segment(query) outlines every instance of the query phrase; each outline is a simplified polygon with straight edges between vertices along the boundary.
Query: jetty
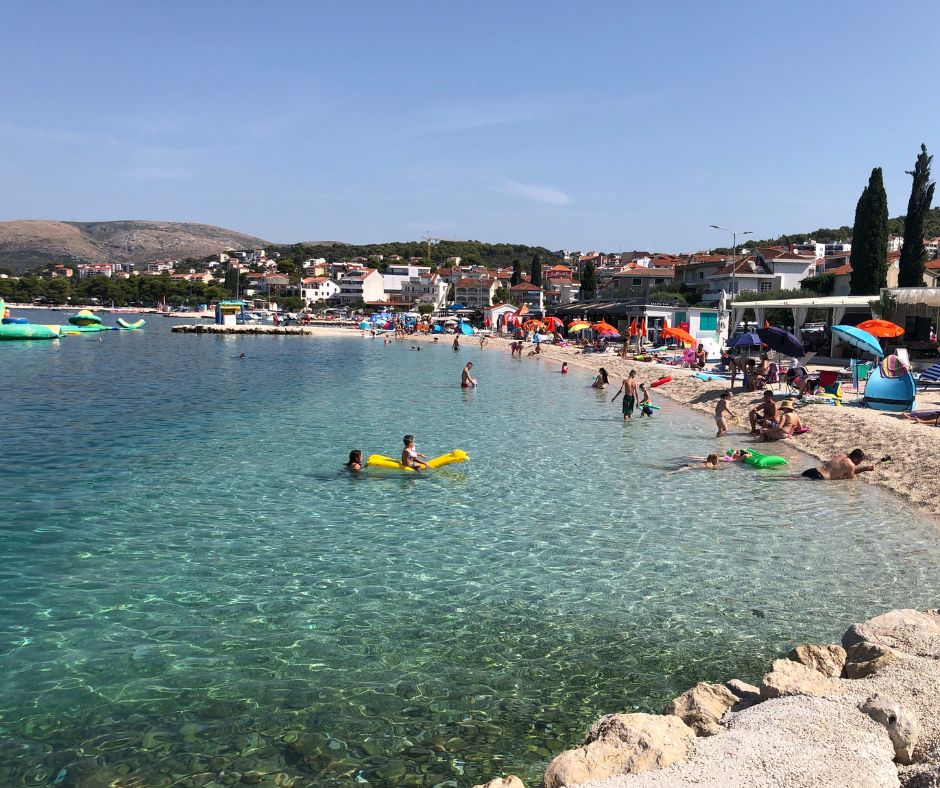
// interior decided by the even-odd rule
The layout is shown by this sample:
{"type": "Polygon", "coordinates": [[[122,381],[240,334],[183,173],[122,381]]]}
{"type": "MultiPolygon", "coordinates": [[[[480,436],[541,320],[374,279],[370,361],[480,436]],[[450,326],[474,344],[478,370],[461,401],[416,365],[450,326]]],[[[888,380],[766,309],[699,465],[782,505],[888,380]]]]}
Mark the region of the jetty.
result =
{"type": "Polygon", "coordinates": [[[317,333],[316,327],[312,325],[306,326],[284,326],[240,324],[234,325],[201,324],[172,325],[171,332],[195,334],[235,334],[266,335],[291,335],[310,336],[317,333]]]}

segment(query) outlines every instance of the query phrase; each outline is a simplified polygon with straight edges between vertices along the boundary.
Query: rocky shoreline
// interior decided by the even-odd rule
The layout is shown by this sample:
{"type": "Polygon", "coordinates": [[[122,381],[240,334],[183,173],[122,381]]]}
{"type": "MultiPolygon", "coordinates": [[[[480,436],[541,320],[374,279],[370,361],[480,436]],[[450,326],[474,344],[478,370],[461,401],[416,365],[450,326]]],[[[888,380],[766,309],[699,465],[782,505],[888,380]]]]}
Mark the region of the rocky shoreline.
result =
{"type": "MultiPolygon", "coordinates": [[[[720,685],[701,682],[670,702],[661,714],[607,714],[592,725],[581,745],[554,757],[543,775],[544,788],[646,788],[650,786],[765,786],[769,788],[820,788],[824,786],[851,786],[855,788],[936,788],[940,785],[940,610],[919,611],[902,608],[849,627],[839,644],[800,646],[774,662],[758,687],[734,679],[720,685]]],[[[522,780],[512,776],[491,780],[484,788],[523,788],[522,780]]]]}

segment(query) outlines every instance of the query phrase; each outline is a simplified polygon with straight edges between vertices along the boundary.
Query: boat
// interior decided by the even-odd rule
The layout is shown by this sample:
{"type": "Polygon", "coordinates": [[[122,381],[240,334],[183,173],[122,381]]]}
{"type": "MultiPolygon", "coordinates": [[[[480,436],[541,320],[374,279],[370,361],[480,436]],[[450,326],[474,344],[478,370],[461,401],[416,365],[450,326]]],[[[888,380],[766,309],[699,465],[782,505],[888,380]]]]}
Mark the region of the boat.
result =
{"type": "Polygon", "coordinates": [[[908,371],[896,377],[886,377],[880,365],[871,372],[866,384],[863,399],[863,406],[877,410],[891,412],[902,412],[912,410],[915,404],[916,392],[916,381],[912,374],[908,371]]]}

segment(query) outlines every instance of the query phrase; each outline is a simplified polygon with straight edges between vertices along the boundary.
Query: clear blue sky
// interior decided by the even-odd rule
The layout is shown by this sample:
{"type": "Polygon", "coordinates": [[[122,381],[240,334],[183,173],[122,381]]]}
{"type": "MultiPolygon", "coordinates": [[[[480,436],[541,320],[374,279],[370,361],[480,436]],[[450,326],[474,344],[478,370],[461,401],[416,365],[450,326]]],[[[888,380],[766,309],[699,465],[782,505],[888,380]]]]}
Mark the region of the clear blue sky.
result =
{"type": "Polygon", "coordinates": [[[873,166],[883,166],[891,214],[904,213],[918,144],[940,150],[936,55],[929,36],[940,27],[940,2],[698,2],[378,2],[100,2],[7,3],[0,40],[0,175],[0,218],[189,220],[221,225],[279,242],[328,239],[362,242],[417,239],[426,231],[443,238],[538,243],[554,248],[693,250],[727,243],[709,224],[754,230],[759,238],[852,222],[856,200],[873,166]]]}

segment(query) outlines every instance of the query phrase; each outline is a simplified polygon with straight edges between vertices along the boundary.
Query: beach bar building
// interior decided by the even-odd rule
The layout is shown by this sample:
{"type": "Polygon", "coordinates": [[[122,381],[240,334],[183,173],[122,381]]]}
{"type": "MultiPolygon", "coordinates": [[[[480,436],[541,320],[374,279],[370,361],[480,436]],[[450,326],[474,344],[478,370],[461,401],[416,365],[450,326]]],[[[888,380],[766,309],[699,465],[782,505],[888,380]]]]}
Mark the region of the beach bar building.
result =
{"type": "Polygon", "coordinates": [[[574,303],[566,306],[550,309],[549,312],[567,322],[576,319],[583,319],[592,322],[604,321],[618,328],[622,336],[628,336],[631,323],[636,320],[638,327],[645,321],[647,329],[646,340],[655,344],[660,344],[662,330],[666,322],[672,328],[683,327],[699,342],[703,344],[710,357],[717,357],[727,337],[727,326],[719,320],[719,310],[715,308],[697,307],[674,303],[651,303],[642,298],[621,300],[600,300],[574,303]]]}

